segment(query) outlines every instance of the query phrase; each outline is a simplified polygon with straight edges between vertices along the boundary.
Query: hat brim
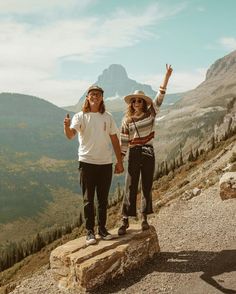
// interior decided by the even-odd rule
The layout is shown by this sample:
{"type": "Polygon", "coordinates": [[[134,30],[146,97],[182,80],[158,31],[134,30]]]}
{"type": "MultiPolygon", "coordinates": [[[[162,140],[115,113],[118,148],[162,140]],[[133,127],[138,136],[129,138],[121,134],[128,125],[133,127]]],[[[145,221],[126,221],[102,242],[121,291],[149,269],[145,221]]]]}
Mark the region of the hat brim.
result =
{"type": "Polygon", "coordinates": [[[151,105],[153,101],[152,100],[151,98],[145,95],[141,94],[131,94],[129,95],[128,95],[124,97],[124,101],[128,104],[130,104],[132,99],[135,98],[141,98],[146,101],[147,105],[151,105]]]}

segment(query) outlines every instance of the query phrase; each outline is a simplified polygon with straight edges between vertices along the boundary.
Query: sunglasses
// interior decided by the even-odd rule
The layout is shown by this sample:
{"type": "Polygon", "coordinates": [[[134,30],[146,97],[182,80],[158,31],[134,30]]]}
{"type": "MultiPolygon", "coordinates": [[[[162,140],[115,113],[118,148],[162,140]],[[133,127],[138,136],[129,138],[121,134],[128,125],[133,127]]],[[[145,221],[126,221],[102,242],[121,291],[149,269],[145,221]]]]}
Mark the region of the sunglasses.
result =
{"type": "Polygon", "coordinates": [[[135,99],[132,99],[131,102],[133,104],[137,102],[137,103],[141,104],[143,101],[143,99],[139,98],[135,99]]]}

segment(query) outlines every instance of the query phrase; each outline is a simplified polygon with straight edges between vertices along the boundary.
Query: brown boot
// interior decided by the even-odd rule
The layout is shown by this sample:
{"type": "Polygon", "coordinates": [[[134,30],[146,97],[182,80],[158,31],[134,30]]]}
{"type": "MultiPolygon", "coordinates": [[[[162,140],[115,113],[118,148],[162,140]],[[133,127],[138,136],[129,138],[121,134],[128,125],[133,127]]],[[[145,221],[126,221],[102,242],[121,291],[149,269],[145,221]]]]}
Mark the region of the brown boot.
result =
{"type": "Polygon", "coordinates": [[[123,224],[122,225],[118,230],[118,235],[125,235],[126,234],[126,230],[129,226],[129,223],[128,218],[123,218],[122,220],[123,224]]]}

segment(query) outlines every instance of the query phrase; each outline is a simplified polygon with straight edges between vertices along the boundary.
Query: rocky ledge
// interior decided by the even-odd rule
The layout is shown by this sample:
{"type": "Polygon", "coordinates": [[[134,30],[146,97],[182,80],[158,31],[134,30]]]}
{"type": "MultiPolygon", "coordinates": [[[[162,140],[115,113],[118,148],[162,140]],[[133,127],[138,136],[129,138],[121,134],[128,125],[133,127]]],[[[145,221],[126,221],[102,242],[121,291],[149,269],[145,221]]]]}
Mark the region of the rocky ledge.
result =
{"type": "Polygon", "coordinates": [[[85,236],[71,241],[53,250],[50,257],[50,264],[54,279],[57,281],[59,288],[74,289],[78,289],[79,292],[84,292],[93,290],[104,283],[124,274],[130,270],[138,267],[160,250],[158,239],[155,228],[151,225],[149,230],[145,231],[141,231],[139,225],[131,225],[127,232],[127,234],[121,237],[116,235],[117,229],[110,232],[114,235],[114,239],[107,241],[99,239],[97,244],[88,246],[85,245],[85,236]]]}
{"type": "Polygon", "coordinates": [[[221,177],[219,185],[220,185],[220,195],[222,200],[228,200],[226,199],[236,198],[236,172],[227,172],[221,177]]]}

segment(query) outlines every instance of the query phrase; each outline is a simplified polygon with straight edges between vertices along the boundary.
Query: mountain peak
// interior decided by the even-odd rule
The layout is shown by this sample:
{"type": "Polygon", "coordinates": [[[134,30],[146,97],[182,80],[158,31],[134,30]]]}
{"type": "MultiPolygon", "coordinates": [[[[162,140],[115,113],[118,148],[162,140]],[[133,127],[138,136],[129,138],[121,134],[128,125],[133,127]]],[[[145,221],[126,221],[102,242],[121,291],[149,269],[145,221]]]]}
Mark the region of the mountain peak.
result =
{"type": "MultiPolygon", "coordinates": [[[[145,94],[151,97],[154,97],[156,93],[149,85],[139,83],[129,78],[125,68],[119,64],[111,64],[108,68],[104,69],[101,75],[99,75],[97,81],[93,84],[98,85],[104,89],[104,99],[113,98],[115,97],[120,99],[126,95],[132,93],[136,90],[141,90],[145,92],[145,94]]],[[[81,106],[81,102],[86,98],[86,92],[85,92],[73,109],[80,110],[81,106]]]]}
{"type": "Polygon", "coordinates": [[[127,73],[125,69],[122,65],[117,64],[113,64],[108,67],[108,68],[103,70],[103,72],[98,78],[98,84],[102,84],[105,80],[106,82],[109,81],[120,80],[124,80],[128,79],[128,77],[127,73]]]}
{"type": "Polygon", "coordinates": [[[224,75],[226,72],[230,72],[235,73],[236,71],[236,50],[227,55],[222,58],[221,58],[214,62],[208,70],[206,76],[206,80],[210,79],[215,77],[224,75]]]}

